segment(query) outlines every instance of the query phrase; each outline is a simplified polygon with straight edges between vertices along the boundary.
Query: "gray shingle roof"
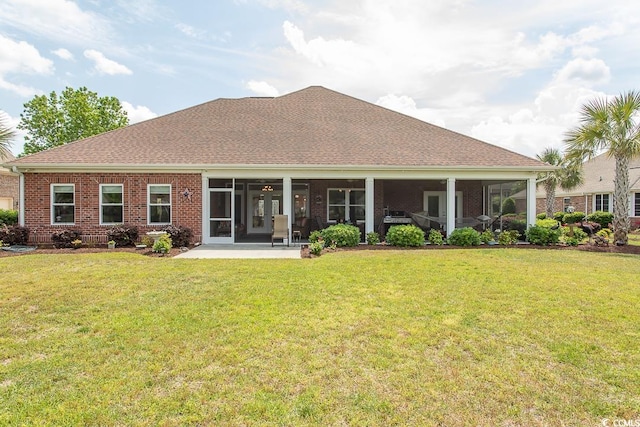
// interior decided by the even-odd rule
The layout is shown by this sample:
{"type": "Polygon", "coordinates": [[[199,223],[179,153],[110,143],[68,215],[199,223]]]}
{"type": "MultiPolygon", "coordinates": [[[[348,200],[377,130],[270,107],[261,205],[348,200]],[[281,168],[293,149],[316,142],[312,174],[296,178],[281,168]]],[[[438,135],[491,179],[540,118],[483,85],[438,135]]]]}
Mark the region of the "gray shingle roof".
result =
{"type": "Polygon", "coordinates": [[[281,97],[262,98],[219,99],[153,119],[18,159],[12,164],[23,165],[189,165],[285,165],[427,167],[494,167],[539,168],[544,164],[531,158],[322,87],[313,86],[281,97]]]}

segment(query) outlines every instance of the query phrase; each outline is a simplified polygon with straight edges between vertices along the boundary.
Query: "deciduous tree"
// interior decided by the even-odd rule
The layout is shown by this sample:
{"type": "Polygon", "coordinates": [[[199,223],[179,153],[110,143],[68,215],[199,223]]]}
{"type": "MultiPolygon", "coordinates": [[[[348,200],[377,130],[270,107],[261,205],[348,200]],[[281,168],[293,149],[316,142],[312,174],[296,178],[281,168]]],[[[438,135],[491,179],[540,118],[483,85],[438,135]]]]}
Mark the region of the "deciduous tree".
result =
{"type": "Polygon", "coordinates": [[[59,95],[54,91],[48,96],[42,95],[36,96],[24,105],[24,112],[20,115],[21,119],[18,128],[26,131],[24,150],[24,154],[30,154],[128,125],[129,121],[127,115],[118,99],[114,97],[101,97],[84,87],[77,89],[68,87],[59,95]]]}

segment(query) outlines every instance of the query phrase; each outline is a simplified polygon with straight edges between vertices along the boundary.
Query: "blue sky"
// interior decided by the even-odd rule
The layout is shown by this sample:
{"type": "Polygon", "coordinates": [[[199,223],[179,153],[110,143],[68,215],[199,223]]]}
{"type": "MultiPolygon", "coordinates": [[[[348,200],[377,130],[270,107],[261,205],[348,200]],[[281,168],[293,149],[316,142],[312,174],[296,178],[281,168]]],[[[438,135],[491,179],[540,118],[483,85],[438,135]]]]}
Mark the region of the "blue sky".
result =
{"type": "MultiPolygon", "coordinates": [[[[586,99],[638,89],[640,65],[640,3],[623,0],[502,1],[438,0],[230,0],[186,1],[132,0],[0,0],[0,108],[16,126],[24,104],[35,95],[84,86],[102,96],[116,96],[124,105],[133,123],[219,98],[280,95],[318,84],[533,157],[547,146],[562,147],[563,132],[577,124],[577,112],[586,99]]],[[[17,136],[12,149],[15,154],[22,152],[22,135],[17,136]]]]}

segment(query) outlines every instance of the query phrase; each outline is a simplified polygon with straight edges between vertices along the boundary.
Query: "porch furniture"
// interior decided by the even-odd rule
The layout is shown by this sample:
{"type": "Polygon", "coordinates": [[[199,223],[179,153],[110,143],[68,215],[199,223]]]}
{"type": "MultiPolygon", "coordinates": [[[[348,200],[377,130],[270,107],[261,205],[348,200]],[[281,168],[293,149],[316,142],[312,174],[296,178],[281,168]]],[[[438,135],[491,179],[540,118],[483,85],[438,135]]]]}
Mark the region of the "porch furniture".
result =
{"type": "Polygon", "coordinates": [[[289,228],[288,215],[274,215],[273,218],[272,241],[272,248],[274,245],[274,239],[282,239],[284,245],[285,239],[287,242],[287,246],[289,246],[289,228]]]}
{"type": "Polygon", "coordinates": [[[320,216],[316,216],[315,218],[316,222],[317,230],[321,230],[325,228],[325,225],[321,217],[320,216]]]}
{"type": "Polygon", "coordinates": [[[300,245],[301,237],[301,231],[297,230],[293,230],[292,233],[292,237],[294,246],[298,246],[300,245]]]}
{"type": "Polygon", "coordinates": [[[299,219],[293,224],[292,229],[293,233],[299,232],[301,237],[308,238],[310,233],[311,220],[307,217],[304,217],[299,219]]]}

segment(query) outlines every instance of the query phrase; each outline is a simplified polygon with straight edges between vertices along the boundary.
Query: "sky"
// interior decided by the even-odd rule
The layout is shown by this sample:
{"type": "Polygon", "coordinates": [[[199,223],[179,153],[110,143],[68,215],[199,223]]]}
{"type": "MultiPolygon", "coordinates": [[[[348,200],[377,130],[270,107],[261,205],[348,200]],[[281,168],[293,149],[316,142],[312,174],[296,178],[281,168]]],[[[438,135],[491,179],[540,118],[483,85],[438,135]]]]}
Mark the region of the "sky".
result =
{"type": "MultiPolygon", "coordinates": [[[[559,0],[521,1],[475,0],[181,0],[0,0],[0,109],[12,126],[17,126],[24,104],[35,96],[84,86],[102,96],[116,96],[134,123],[217,99],[283,95],[317,84],[532,157],[547,147],[563,148],[564,133],[578,124],[580,107],[595,97],[612,96],[639,88],[640,64],[640,2],[625,0],[559,0]]],[[[22,152],[24,134],[19,133],[11,147],[14,155],[22,152]]]]}

